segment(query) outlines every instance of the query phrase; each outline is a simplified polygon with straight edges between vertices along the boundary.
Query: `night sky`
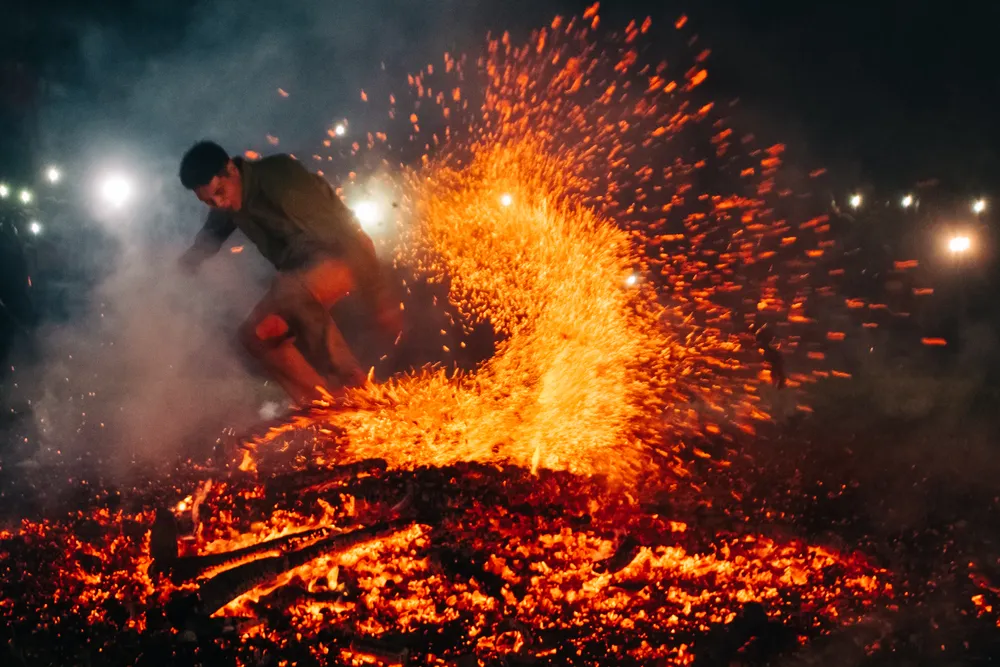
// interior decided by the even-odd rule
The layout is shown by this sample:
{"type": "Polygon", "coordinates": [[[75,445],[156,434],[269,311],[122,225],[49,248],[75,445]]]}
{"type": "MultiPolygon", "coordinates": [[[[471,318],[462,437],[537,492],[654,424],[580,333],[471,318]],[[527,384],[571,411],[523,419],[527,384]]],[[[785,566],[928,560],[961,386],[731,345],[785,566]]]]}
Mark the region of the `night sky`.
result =
{"type": "MultiPolygon", "coordinates": [[[[990,187],[1000,172],[997,150],[1000,141],[995,112],[1000,95],[993,39],[1000,19],[1000,3],[821,2],[710,0],[697,3],[607,2],[601,11],[608,25],[649,14],[663,22],[687,12],[713,56],[710,63],[714,93],[741,98],[740,112],[758,134],[787,143],[804,161],[830,167],[842,178],[876,186],[900,188],[933,176],[958,192],[990,187]]],[[[60,81],[63,104],[88,109],[74,121],[126,112],[128,92],[154,69],[205,58],[207,76],[219,75],[220,61],[235,44],[259,44],[259,61],[267,61],[268,38],[278,35],[280,48],[292,43],[301,52],[290,58],[286,47],[274,55],[266,72],[293,85],[301,82],[298,117],[281,119],[287,124],[305,124],[342,96],[351,96],[380,61],[418,62],[442,49],[475,46],[487,30],[524,32],[545,23],[552,14],[579,11],[589,3],[558,1],[459,2],[455,0],[346,2],[241,3],[182,0],[113,1],[85,3],[52,0],[20,4],[0,27],[5,60],[13,56],[60,81]],[[315,25],[314,7],[322,7],[330,28],[315,25]]],[[[192,94],[179,111],[188,126],[198,125],[197,96],[192,94]]],[[[53,126],[65,134],[65,115],[47,116],[42,109],[42,133],[53,126]]],[[[211,97],[227,93],[220,86],[203,90],[206,112],[218,108],[211,97]]],[[[191,66],[179,71],[197,91],[191,66]]],[[[5,136],[3,150],[9,154],[17,135],[5,136]]],[[[272,82],[264,75],[254,85],[270,89],[272,82]]],[[[135,109],[147,118],[154,115],[147,104],[135,109]]],[[[228,105],[253,103],[229,98],[228,105]]],[[[263,65],[249,62],[243,72],[263,65]]],[[[140,123],[136,134],[150,134],[140,123]]]]}

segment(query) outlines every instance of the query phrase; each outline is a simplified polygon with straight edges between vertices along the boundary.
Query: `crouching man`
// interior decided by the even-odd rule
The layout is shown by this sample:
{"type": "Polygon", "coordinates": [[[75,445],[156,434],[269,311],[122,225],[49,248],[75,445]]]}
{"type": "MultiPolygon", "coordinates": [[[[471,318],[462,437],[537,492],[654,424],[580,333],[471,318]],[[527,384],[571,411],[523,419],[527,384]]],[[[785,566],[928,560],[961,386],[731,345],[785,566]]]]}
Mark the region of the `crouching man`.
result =
{"type": "Polygon", "coordinates": [[[231,156],[217,143],[202,141],[187,151],[180,164],[180,182],[211,209],[192,247],[181,258],[182,265],[192,270],[218,251],[233,231],[239,229],[278,270],[271,287],[240,328],[240,340],[300,407],[320,397],[320,389],[333,394],[366,381],[364,373],[331,316],[330,307],[349,292],[357,290],[370,307],[378,324],[389,329],[399,329],[399,305],[392,303],[371,241],[329,183],[288,155],[278,154],[255,161],[231,156]]]}

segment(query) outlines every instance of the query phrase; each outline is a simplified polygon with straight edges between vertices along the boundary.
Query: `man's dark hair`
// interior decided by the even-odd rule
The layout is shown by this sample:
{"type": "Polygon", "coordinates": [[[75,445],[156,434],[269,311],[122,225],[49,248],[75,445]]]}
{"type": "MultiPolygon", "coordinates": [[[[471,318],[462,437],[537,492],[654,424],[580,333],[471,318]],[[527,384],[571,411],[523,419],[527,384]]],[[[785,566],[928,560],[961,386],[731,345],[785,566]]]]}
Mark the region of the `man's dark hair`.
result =
{"type": "Polygon", "coordinates": [[[179,174],[182,185],[190,190],[206,185],[217,175],[223,172],[230,159],[229,154],[217,143],[210,141],[201,141],[192,146],[184,155],[181,161],[179,174]]]}

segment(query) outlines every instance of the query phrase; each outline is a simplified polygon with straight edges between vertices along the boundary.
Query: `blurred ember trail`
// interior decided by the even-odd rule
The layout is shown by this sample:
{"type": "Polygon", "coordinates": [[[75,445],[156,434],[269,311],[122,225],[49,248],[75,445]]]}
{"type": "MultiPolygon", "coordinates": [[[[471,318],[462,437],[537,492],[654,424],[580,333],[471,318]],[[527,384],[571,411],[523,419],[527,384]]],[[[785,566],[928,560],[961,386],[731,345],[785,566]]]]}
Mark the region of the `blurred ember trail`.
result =
{"type": "Polygon", "coordinates": [[[886,574],[861,556],[766,533],[735,518],[727,529],[702,527],[699,510],[727,503],[709,498],[698,475],[727,467],[707,444],[754,434],[754,423],[769,419],[758,394],[778,353],[792,355],[780,378],[790,391],[830,371],[809,369],[832,338],[815,330],[807,298],[829,289],[810,280],[831,243],[826,219],[786,220],[791,194],[779,181],[783,145],[756,151],[751,137],[737,138],[710,102],[697,98],[708,53],[684,33],[692,67],[685,71],[640,61],[638,43],[650,30],[649,20],[597,39],[597,6],[582,21],[557,19],[519,48],[504,34],[477,62],[450,58],[411,77],[414,110],[390,116],[411,119],[410,137],[429,151],[419,169],[410,172],[402,199],[408,227],[398,260],[447,285],[466,326],[489,321],[501,338],[495,355],[469,374],[430,368],[352,393],[343,406],[310,410],[256,439],[226,481],[193,467],[142,491],[99,495],[92,507],[58,519],[26,521],[0,535],[0,608],[10,624],[6,651],[23,664],[461,664],[727,664],[754,642],[790,651],[826,630],[856,621],[892,590],[886,574]],[[761,347],[755,333],[770,323],[770,339],[761,347]]]}

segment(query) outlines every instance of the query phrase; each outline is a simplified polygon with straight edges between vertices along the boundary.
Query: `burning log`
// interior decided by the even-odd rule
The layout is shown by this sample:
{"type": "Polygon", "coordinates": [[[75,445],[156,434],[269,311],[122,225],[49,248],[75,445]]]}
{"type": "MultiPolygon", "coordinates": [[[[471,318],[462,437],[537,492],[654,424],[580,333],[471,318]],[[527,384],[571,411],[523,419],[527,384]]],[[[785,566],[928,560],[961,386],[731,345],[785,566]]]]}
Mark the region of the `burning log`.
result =
{"type": "Polygon", "coordinates": [[[262,554],[272,551],[284,551],[296,544],[327,536],[333,528],[320,528],[299,532],[227,552],[177,558],[173,561],[168,561],[164,563],[167,568],[173,583],[178,584],[196,578],[203,572],[209,569],[226,565],[234,564],[258,554],[262,554]]]}
{"type": "Polygon", "coordinates": [[[349,650],[353,653],[362,656],[374,659],[381,663],[391,665],[404,665],[408,663],[409,659],[409,650],[405,648],[400,649],[396,649],[389,646],[384,642],[378,640],[358,637],[351,640],[349,646],[349,650]]]}
{"type": "Polygon", "coordinates": [[[153,560],[153,564],[158,571],[168,571],[178,559],[178,529],[175,517],[170,510],[161,507],[156,510],[154,522],[150,534],[150,554],[153,560]]]}
{"type": "Polygon", "coordinates": [[[304,548],[281,555],[256,560],[220,573],[203,583],[194,595],[175,605],[174,623],[185,615],[176,611],[199,612],[210,616],[234,599],[258,586],[275,578],[283,573],[300,566],[326,553],[340,551],[364,542],[388,536],[412,524],[408,521],[394,520],[349,532],[330,536],[304,548]]]}
{"type": "Polygon", "coordinates": [[[270,481],[276,486],[285,489],[304,489],[315,492],[320,492],[345,481],[354,479],[364,475],[369,475],[387,471],[388,463],[382,458],[368,458],[358,461],[316,470],[298,471],[291,473],[285,473],[273,476],[270,481]]]}
{"type": "Polygon", "coordinates": [[[614,574],[620,571],[629,565],[637,556],[641,548],[639,543],[632,535],[626,535],[620,542],[614,553],[609,558],[596,562],[594,566],[595,571],[600,572],[606,572],[614,574]]]}

